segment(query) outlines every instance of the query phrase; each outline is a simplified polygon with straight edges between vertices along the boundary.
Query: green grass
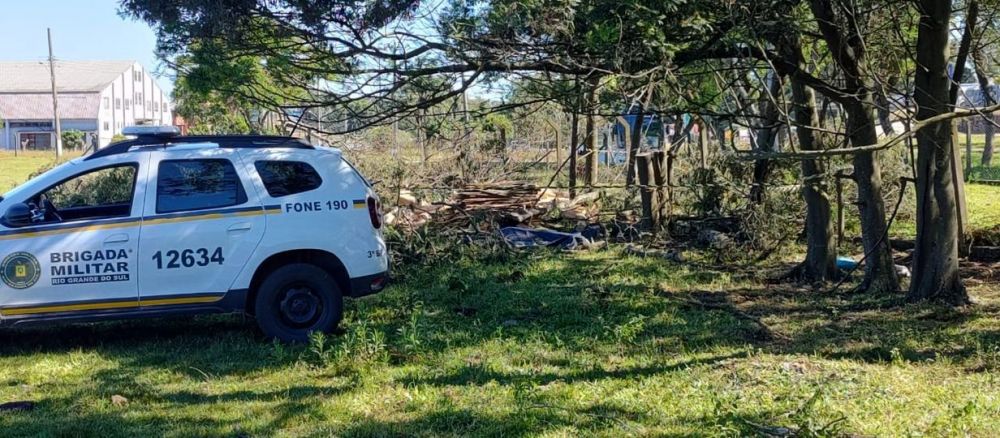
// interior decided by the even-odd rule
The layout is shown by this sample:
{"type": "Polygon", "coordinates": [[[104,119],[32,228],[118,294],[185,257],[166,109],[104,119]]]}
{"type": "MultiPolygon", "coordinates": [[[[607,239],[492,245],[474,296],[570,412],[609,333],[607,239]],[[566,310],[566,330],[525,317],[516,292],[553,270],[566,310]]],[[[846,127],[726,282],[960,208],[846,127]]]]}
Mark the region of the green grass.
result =
{"type": "MultiPolygon", "coordinates": [[[[53,164],[56,160],[53,152],[41,152],[35,151],[19,152],[16,157],[13,152],[5,151],[0,151],[0,196],[4,193],[27,180],[28,176],[35,172],[40,168],[44,166],[53,164]]],[[[66,159],[74,158],[80,154],[67,153],[66,159]]]]}
{"type": "MultiPolygon", "coordinates": [[[[967,207],[969,216],[968,232],[973,233],[991,231],[1000,227],[1000,186],[995,185],[977,184],[972,183],[965,186],[967,207]]],[[[912,211],[901,211],[899,218],[892,225],[890,234],[894,237],[913,239],[916,235],[916,228],[915,217],[912,211]]],[[[903,204],[903,208],[915,208],[916,204],[913,185],[909,185],[908,190],[909,201],[903,204]]]]}
{"type": "Polygon", "coordinates": [[[763,285],[734,273],[652,259],[629,258],[613,250],[579,255],[519,255],[485,264],[475,253],[452,262],[406,271],[402,282],[379,296],[348,303],[344,334],[300,347],[276,346],[260,340],[248,320],[224,317],[105,324],[0,333],[0,400],[35,400],[39,406],[32,412],[0,414],[4,436],[402,436],[755,435],[777,427],[792,427],[804,435],[853,433],[871,436],[944,435],[990,436],[1000,430],[998,292],[995,284],[972,288],[982,305],[967,311],[901,305],[897,296],[873,298],[763,285]],[[777,334],[772,337],[753,321],[719,308],[731,305],[760,319],[777,334]],[[129,398],[123,407],[111,403],[113,394],[129,398]]]}
{"type": "Polygon", "coordinates": [[[969,212],[970,225],[970,229],[975,230],[983,230],[992,229],[1000,226],[1000,186],[975,184],[970,184],[966,186],[966,195],[969,212]]]}
{"type": "MultiPolygon", "coordinates": [[[[968,179],[971,181],[983,180],[994,181],[1000,181],[1000,157],[995,157],[990,167],[982,166],[981,162],[984,146],[984,138],[983,134],[973,135],[972,142],[972,168],[971,170],[966,167],[966,159],[967,151],[964,136],[960,136],[959,146],[961,155],[961,163],[968,179]]],[[[1000,147],[1000,138],[998,138],[994,148],[1000,147]]],[[[1000,151],[995,149],[995,155],[1000,151]]]]}

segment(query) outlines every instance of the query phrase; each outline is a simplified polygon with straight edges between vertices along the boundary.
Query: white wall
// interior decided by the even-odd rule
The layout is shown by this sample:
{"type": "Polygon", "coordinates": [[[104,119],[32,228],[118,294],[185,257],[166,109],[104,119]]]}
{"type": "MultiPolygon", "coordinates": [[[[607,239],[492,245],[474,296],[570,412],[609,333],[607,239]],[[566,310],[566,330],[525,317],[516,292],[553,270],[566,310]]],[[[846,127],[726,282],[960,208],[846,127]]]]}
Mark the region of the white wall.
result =
{"type": "Polygon", "coordinates": [[[141,123],[145,124],[168,125],[172,120],[169,98],[159,87],[143,66],[135,62],[132,67],[125,71],[105,89],[101,93],[101,104],[99,112],[99,140],[100,147],[106,146],[116,134],[120,134],[123,128],[141,123]],[[106,108],[104,103],[106,97],[110,108],[106,108]],[[167,101],[167,110],[163,108],[163,101],[167,101]],[[109,129],[103,129],[106,122],[109,129]],[[116,106],[116,100],[120,101],[120,105],[116,106]],[[157,108],[152,108],[154,102],[157,108]]]}

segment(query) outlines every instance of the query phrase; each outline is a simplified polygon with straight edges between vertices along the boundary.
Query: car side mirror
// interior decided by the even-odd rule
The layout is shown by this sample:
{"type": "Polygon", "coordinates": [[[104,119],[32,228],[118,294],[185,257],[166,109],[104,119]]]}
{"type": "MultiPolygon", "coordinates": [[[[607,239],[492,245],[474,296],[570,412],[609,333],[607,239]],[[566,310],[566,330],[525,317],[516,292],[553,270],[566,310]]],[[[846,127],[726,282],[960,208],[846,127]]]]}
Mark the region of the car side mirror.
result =
{"type": "Polygon", "coordinates": [[[10,206],[3,217],[5,223],[11,226],[18,227],[32,224],[32,212],[30,207],[23,203],[17,203],[10,206]]]}

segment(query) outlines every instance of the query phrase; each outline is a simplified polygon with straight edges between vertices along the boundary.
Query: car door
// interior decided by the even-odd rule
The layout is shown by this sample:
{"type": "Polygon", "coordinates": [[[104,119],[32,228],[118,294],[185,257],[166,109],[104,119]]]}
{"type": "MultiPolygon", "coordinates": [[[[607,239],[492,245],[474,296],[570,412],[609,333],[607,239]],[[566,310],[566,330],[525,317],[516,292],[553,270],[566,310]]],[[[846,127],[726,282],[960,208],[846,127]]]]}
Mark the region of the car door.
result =
{"type": "Polygon", "coordinates": [[[81,160],[65,167],[67,176],[42,189],[14,201],[30,205],[34,216],[31,225],[4,228],[0,233],[0,311],[5,318],[56,314],[60,316],[89,311],[106,311],[135,309],[137,305],[137,262],[140,222],[143,206],[147,155],[139,153],[92,161],[81,160]]]}
{"type": "Polygon", "coordinates": [[[264,231],[264,211],[252,186],[247,183],[246,172],[237,155],[229,150],[209,147],[184,150],[151,151],[149,183],[140,238],[139,275],[140,305],[144,307],[167,304],[195,304],[216,301],[227,292],[260,241],[264,231]]]}

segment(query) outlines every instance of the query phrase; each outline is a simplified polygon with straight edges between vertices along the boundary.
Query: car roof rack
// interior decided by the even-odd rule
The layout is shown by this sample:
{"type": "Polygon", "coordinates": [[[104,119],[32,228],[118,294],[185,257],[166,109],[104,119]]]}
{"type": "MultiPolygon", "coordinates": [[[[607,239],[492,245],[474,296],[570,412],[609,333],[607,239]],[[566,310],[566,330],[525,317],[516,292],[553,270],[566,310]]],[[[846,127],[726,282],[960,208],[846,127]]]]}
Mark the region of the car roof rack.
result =
{"type": "Polygon", "coordinates": [[[162,130],[157,131],[140,133],[132,131],[131,135],[138,135],[135,139],[124,140],[111,144],[104,148],[97,150],[85,158],[86,160],[126,153],[134,147],[153,146],[161,146],[168,147],[172,145],[199,143],[215,143],[221,148],[277,148],[314,149],[314,147],[298,138],[283,136],[251,135],[205,135],[177,136],[162,130]]]}

